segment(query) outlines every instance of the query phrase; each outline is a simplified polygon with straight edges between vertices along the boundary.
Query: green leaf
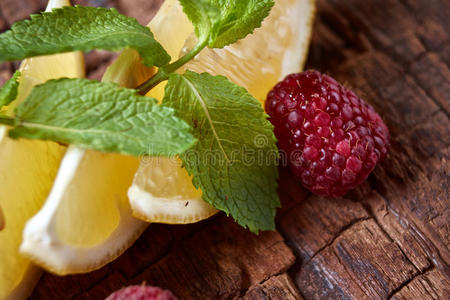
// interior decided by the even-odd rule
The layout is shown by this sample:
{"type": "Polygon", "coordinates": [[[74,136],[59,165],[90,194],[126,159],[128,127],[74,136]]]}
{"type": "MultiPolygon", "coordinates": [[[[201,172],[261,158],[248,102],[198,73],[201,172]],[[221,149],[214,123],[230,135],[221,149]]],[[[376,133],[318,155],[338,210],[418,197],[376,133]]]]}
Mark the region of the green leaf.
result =
{"type": "Polygon", "coordinates": [[[170,61],[170,57],[160,44],[156,41],[149,28],[141,25],[134,19],[123,15],[112,9],[76,6],[77,7],[64,7],[40,14],[31,15],[31,19],[15,23],[10,30],[0,35],[0,61],[20,60],[27,57],[79,50],[86,51],[97,49],[116,51],[126,48],[135,48],[141,56],[145,65],[150,66],[161,66],[166,64],[170,61]]]}
{"type": "Polygon", "coordinates": [[[7,105],[16,99],[19,83],[20,72],[16,71],[12,77],[0,88],[0,108],[7,105]]]}
{"type": "Polygon", "coordinates": [[[136,156],[143,155],[161,155],[168,156],[182,153],[196,142],[190,132],[191,128],[186,122],[176,117],[172,108],[159,105],[155,99],[137,95],[135,90],[123,88],[113,83],[107,83],[82,79],[66,79],[50,80],[42,85],[35,87],[25,101],[16,108],[16,128],[10,131],[10,136],[14,138],[22,137],[34,139],[48,139],[68,144],[73,144],[85,148],[108,152],[117,152],[136,156]]]}
{"type": "Polygon", "coordinates": [[[276,190],[277,186],[277,168],[278,152],[272,126],[258,101],[243,88],[238,86],[222,76],[212,76],[207,73],[199,74],[188,71],[184,75],[172,74],[166,87],[163,104],[174,108],[178,116],[194,127],[194,135],[198,141],[192,148],[180,156],[188,172],[193,175],[193,184],[202,190],[204,200],[233,217],[238,223],[254,232],[276,229],[274,220],[276,209],[280,204],[276,190]]]}
{"type": "Polygon", "coordinates": [[[221,48],[227,45],[231,44],[253,32],[255,28],[260,27],[262,22],[269,14],[271,9],[274,4],[273,0],[179,0],[183,7],[183,10],[194,25],[196,35],[200,41],[207,41],[210,48],[221,48]]]}

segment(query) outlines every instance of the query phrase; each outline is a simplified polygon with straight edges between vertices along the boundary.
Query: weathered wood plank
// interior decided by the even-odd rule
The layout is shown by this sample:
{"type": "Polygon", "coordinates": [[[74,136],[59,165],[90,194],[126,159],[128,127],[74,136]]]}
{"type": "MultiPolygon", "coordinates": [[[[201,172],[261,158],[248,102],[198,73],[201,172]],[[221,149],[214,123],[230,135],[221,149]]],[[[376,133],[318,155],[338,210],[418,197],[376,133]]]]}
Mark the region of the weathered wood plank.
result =
{"type": "Polygon", "coordinates": [[[416,277],[391,297],[394,300],[423,299],[423,300],[446,299],[450,299],[450,282],[442,278],[441,274],[436,270],[432,270],[428,272],[420,275],[416,277]]]}
{"type": "Polygon", "coordinates": [[[374,220],[370,219],[357,222],[338,236],[332,244],[328,246],[315,255],[312,259],[301,266],[294,279],[305,298],[310,299],[385,299],[406,281],[411,280],[417,271],[394,242],[382,232],[374,220]]]}
{"type": "MultiPolygon", "coordinates": [[[[425,269],[431,267],[426,255],[416,240],[407,237],[399,240],[403,235],[398,235],[395,240],[377,224],[377,219],[372,218],[371,211],[367,211],[363,204],[359,202],[353,202],[347,199],[329,199],[313,196],[303,201],[282,218],[279,224],[279,230],[286,237],[288,245],[293,249],[298,259],[296,265],[291,273],[300,290],[306,299],[340,298],[359,299],[378,299],[386,298],[404,284],[425,269]],[[402,249],[406,249],[406,254],[402,249]]],[[[392,226],[399,226],[401,233],[405,232],[398,223],[392,220],[392,226]]],[[[379,205],[383,203],[379,197],[372,200],[379,205]]]]}
{"type": "MultiPolygon", "coordinates": [[[[152,224],[127,252],[126,255],[119,256],[119,258],[112,262],[111,267],[116,270],[117,270],[127,278],[131,278],[144,271],[149,266],[167,255],[171,248],[175,243],[175,237],[168,226],[157,224],[152,224]]],[[[189,226],[191,230],[195,229],[191,226],[189,226]]]]}
{"type": "MultiPolygon", "coordinates": [[[[284,215],[280,216],[278,225],[278,229],[286,239],[287,244],[290,246],[297,258],[297,264],[302,265],[308,261],[322,249],[333,242],[336,238],[354,224],[369,218],[368,214],[364,209],[361,204],[345,199],[328,199],[316,196],[311,196],[300,203],[294,208],[284,215]]],[[[299,186],[297,190],[302,191],[299,186]]],[[[295,197],[296,191],[293,191],[295,197]]]]}
{"type": "Polygon", "coordinates": [[[124,277],[118,272],[114,271],[101,281],[97,284],[87,291],[76,297],[76,299],[85,300],[95,300],[104,299],[114,291],[122,287],[126,286],[126,281],[124,277]]]}
{"type": "Polygon", "coordinates": [[[351,62],[340,69],[338,74],[345,74],[346,78],[352,82],[356,82],[369,97],[375,101],[381,113],[390,125],[392,137],[392,148],[390,156],[375,172],[371,182],[373,187],[383,196],[389,208],[397,214],[402,219],[415,226],[420,234],[427,237],[434,246],[440,249],[440,254],[447,265],[450,261],[449,242],[450,227],[448,222],[450,218],[448,180],[450,133],[450,125],[447,114],[420,88],[410,76],[404,73],[396,74],[392,72],[396,65],[394,61],[376,54],[377,58],[371,57],[351,62]],[[383,78],[388,78],[385,85],[379,84],[383,78]]]}
{"type": "Polygon", "coordinates": [[[257,236],[243,229],[229,218],[219,217],[171,252],[167,257],[148,268],[132,281],[136,283],[146,282],[170,289],[182,299],[226,299],[238,296],[252,285],[259,283],[275,275],[286,271],[294,262],[295,258],[289,248],[285,245],[281,236],[275,232],[265,232],[257,236]]]}
{"type": "Polygon", "coordinates": [[[430,260],[431,255],[422,240],[415,235],[413,231],[408,230],[408,224],[405,223],[398,219],[398,217],[395,212],[391,211],[382,197],[378,193],[374,192],[364,198],[364,202],[375,220],[383,231],[396,243],[407,258],[415,267],[419,272],[423,272],[433,266],[430,260]]]}
{"type": "MultiPolygon", "coordinates": [[[[336,202],[330,201],[327,209],[319,200],[316,205],[324,210],[310,209],[311,198],[299,205],[279,223],[281,231],[298,256],[304,257],[307,249],[317,249],[318,245],[324,245],[317,254],[297,262],[291,273],[305,298],[320,299],[324,297],[360,299],[387,298],[410,285],[425,272],[432,272],[440,283],[448,284],[450,259],[449,252],[450,221],[448,178],[449,165],[450,125],[448,118],[448,107],[450,98],[448,60],[440,54],[448,52],[448,39],[449,4],[438,1],[332,1],[319,1],[319,18],[312,46],[309,65],[329,73],[350,86],[375,106],[390,127],[392,138],[392,148],[389,158],[379,166],[363,186],[347,195],[366,211],[368,218],[353,224],[346,214],[348,204],[343,204],[341,213],[334,207],[336,202]],[[331,232],[338,232],[335,237],[326,230],[327,218],[332,218],[338,228],[345,228],[342,232],[331,226],[331,232]],[[371,224],[369,231],[360,230],[361,224],[371,224]],[[302,230],[294,230],[296,219],[302,230]]],[[[410,296],[416,294],[425,295],[412,288],[410,296]]],[[[436,299],[430,291],[426,297],[436,299]]]]}
{"type": "Polygon", "coordinates": [[[100,282],[111,273],[111,268],[109,266],[87,274],[65,276],[61,277],[45,273],[41,278],[33,292],[31,299],[49,299],[49,297],[53,299],[71,299],[75,296],[81,294],[83,291],[88,290],[100,282]]]}
{"type": "Polygon", "coordinates": [[[257,236],[242,228],[229,218],[220,215],[210,220],[189,226],[177,227],[165,225],[151,225],[139,240],[120,259],[96,272],[100,273],[94,278],[90,278],[86,275],[62,277],[58,277],[48,274],[43,276],[32,296],[31,299],[46,299],[46,295],[64,295],[68,299],[99,299],[126,285],[143,283],[160,286],[171,290],[182,299],[226,299],[243,295],[248,288],[267,280],[272,276],[285,272],[294,262],[295,258],[291,250],[285,245],[281,236],[275,232],[265,232],[257,236]],[[63,293],[68,286],[74,283],[72,289],[63,293]]]}
{"type": "Polygon", "coordinates": [[[257,300],[261,299],[272,300],[302,300],[303,298],[299,293],[295,285],[292,281],[290,277],[285,273],[280,275],[271,277],[270,279],[261,284],[251,287],[247,292],[241,299],[246,300],[257,300]]]}

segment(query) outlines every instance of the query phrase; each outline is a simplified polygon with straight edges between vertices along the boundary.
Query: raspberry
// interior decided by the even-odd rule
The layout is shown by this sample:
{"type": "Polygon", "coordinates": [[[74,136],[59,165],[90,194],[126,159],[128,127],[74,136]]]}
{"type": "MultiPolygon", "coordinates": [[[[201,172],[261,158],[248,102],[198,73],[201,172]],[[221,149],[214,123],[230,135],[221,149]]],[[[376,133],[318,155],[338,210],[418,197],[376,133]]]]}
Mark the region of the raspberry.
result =
{"type": "Polygon", "coordinates": [[[352,91],[347,89],[329,76],[313,70],[309,70],[301,73],[289,75],[269,92],[266,103],[266,110],[273,125],[279,148],[287,155],[289,164],[295,176],[299,178],[303,185],[314,193],[319,195],[336,197],[344,195],[347,191],[354,188],[365,180],[378,162],[386,157],[389,147],[389,134],[388,129],[374,109],[352,91]]]}
{"type": "Polygon", "coordinates": [[[178,300],[171,292],[167,290],[163,290],[158,287],[139,285],[133,285],[135,286],[130,286],[121,289],[111,294],[106,300],[178,300]]]}

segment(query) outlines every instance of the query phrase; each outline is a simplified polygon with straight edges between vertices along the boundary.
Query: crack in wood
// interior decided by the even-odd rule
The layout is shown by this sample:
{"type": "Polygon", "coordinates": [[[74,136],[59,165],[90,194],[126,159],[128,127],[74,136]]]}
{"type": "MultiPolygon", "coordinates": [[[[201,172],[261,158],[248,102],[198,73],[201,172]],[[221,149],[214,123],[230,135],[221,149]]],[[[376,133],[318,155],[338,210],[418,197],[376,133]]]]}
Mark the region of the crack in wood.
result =
{"type": "Polygon", "coordinates": [[[336,240],[338,238],[348,230],[349,230],[355,225],[359,223],[367,220],[371,218],[362,217],[364,218],[359,218],[354,220],[345,226],[340,229],[331,240],[322,247],[316,252],[305,262],[303,263],[306,264],[308,263],[312,260],[320,253],[325,249],[332,245],[336,240]]]}
{"type": "Polygon", "coordinates": [[[417,228],[416,224],[410,220],[406,217],[401,215],[398,211],[391,206],[390,200],[380,193],[378,195],[384,200],[386,204],[387,210],[391,213],[398,219],[398,223],[404,228],[409,231],[419,244],[425,252],[429,260],[434,266],[436,268],[441,271],[444,276],[450,281],[450,267],[442,258],[437,247],[435,246],[433,242],[426,238],[424,234],[417,228]]]}
{"type": "MultiPolygon", "coordinates": [[[[363,207],[371,217],[376,223],[385,236],[390,240],[390,242],[394,243],[407,261],[415,268],[418,273],[423,272],[419,268],[409,257],[398,243],[387,231],[384,227],[384,226],[380,221],[376,214],[374,214],[372,207],[366,203],[362,203],[363,207]]],[[[384,199],[381,195],[374,191],[377,195],[384,199]]],[[[385,216],[389,213],[387,209],[385,216]]],[[[385,204],[389,205],[388,203],[385,204]]]]}
{"type": "Polygon", "coordinates": [[[450,119],[450,112],[446,110],[446,108],[431,94],[427,88],[423,86],[422,82],[415,76],[414,77],[415,73],[410,73],[406,70],[404,71],[411,75],[410,76],[410,77],[414,82],[424,93],[439,109],[442,112],[446,115],[447,119],[450,119]]]}
{"type": "Polygon", "coordinates": [[[391,243],[395,243],[395,241],[389,234],[385,229],[383,225],[380,222],[377,217],[374,213],[372,209],[368,204],[364,203],[362,203],[362,205],[365,210],[378,226],[379,228],[385,236],[391,243]]]}
{"type": "MultiPolygon", "coordinates": [[[[412,281],[418,277],[426,274],[435,268],[434,267],[433,265],[432,265],[427,268],[421,271],[420,271],[412,277],[404,282],[396,288],[388,295],[387,299],[389,300],[404,288],[409,285],[412,281]]],[[[430,286],[432,286],[431,283],[430,286]]]]}

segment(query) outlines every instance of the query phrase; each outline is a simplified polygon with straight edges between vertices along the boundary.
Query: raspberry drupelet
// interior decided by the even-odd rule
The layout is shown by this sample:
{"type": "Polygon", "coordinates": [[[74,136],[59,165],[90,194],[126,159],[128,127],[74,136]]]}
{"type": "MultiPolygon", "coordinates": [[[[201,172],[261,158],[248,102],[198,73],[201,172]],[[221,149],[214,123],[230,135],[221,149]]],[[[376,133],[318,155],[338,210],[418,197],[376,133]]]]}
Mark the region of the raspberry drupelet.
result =
{"type": "Polygon", "coordinates": [[[372,107],[350,90],[344,87],[331,77],[313,70],[289,75],[269,92],[266,102],[266,110],[273,125],[279,148],[286,155],[292,171],[300,180],[304,186],[316,194],[335,197],[342,196],[349,190],[354,188],[365,180],[378,162],[386,157],[389,147],[389,135],[388,128],[372,107]]]}

